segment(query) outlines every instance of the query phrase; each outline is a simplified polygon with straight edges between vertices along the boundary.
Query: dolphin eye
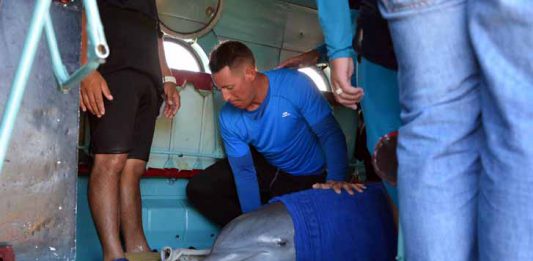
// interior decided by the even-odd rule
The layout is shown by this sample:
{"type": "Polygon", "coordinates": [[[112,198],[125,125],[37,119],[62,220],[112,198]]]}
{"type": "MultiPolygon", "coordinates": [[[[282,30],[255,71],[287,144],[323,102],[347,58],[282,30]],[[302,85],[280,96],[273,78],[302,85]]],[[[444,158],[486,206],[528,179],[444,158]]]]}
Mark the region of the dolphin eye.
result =
{"type": "Polygon", "coordinates": [[[285,239],[278,239],[276,243],[278,246],[283,247],[287,245],[287,240],[285,239]]]}

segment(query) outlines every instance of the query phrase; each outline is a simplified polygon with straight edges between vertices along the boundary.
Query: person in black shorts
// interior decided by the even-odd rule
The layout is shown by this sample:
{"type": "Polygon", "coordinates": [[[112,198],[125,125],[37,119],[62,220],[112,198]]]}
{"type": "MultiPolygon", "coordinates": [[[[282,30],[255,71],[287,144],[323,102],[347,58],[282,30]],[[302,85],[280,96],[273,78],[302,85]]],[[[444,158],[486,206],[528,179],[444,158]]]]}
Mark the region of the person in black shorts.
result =
{"type": "MultiPolygon", "coordinates": [[[[89,112],[91,139],[91,150],[94,155],[94,161],[89,181],[89,202],[92,214],[101,243],[105,260],[125,260],[125,252],[150,252],[142,227],[141,200],[139,182],[146,169],[157,116],[164,97],[166,104],[164,114],[171,119],[179,109],[180,101],[175,82],[165,61],[155,1],[151,0],[99,0],[98,4],[101,17],[110,51],[110,55],[104,64],[83,81],[80,88],[80,108],[89,112]],[[120,238],[121,234],[124,240],[124,250],[120,238]]],[[[86,36],[83,32],[82,63],[86,63],[86,36]]]]}

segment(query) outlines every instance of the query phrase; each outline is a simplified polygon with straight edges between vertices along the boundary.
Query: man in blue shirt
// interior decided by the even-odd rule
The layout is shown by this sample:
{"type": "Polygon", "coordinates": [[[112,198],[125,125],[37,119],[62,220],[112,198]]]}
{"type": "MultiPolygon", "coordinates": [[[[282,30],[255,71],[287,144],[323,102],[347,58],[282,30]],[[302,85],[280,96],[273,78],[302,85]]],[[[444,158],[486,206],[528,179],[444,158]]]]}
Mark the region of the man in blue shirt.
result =
{"type": "Polygon", "coordinates": [[[352,194],[354,189],[360,191],[365,186],[344,182],[348,170],[346,145],[344,136],[333,116],[329,105],[309,78],[298,71],[285,69],[269,71],[262,73],[256,71],[254,55],[244,44],[234,41],[229,41],[221,44],[212,51],[209,64],[215,85],[221,92],[226,103],[220,112],[220,128],[228,159],[212,166],[203,173],[193,178],[188,185],[187,192],[189,199],[198,210],[216,223],[223,225],[242,213],[254,210],[274,196],[311,188],[314,184],[326,182],[328,187],[333,186],[339,194],[342,187],[352,194]],[[229,174],[228,161],[233,175],[229,174]]]}
{"type": "MultiPolygon", "coordinates": [[[[397,80],[397,64],[386,21],[380,16],[376,0],[335,1],[317,0],[319,20],[323,31],[325,43],[311,51],[286,59],[277,67],[302,67],[313,66],[319,63],[330,62],[332,91],[337,101],[348,108],[355,108],[357,103],[360,103],[364,117],[367,140],[366,146],[370,153],[374,150],[380,138],[386,134],[399,129],[401,125],[399,95],[397,80]],[[361,59],[357,66],[354,50],[361,59]],[[356,78],[354,72],[353,68],[358,69],[356,78]],[[353,35],[357,29],[357,38],[353,35]],[[348,93],[356,93],[359,95],[352,95],[348,93]]],[[[384,183],[393,200],[397,204],[396,188],[384,183]]]]}

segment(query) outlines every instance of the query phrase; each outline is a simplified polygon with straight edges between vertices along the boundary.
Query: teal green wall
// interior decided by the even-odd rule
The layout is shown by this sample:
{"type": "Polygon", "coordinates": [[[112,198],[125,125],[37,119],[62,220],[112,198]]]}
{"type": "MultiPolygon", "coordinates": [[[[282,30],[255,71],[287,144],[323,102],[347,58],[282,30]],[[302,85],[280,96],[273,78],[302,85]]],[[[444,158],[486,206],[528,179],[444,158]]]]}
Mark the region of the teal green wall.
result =
{"type": "MultiPolygon", "coordinates": [[[[323,39],[319,24],[316,10],[306,7],[304,1],[291,1],[299,4],[284,1],[260,0],[224,0],[221,16],[213,29],[198,39],[193,39],[208,54],[220,41],[229,40],[236,40],[244,42],[255,54],[258,70],[268,70],[274,68],[283,60],[311,49],[322,43],[323,39]]],[[[182,106],[172,124],[167,119],[158,119],[152,152],[149,163],[149,167],[176,167],[182,169],[204,168],[213,163],[214,159],[160,154],[154,152],[161,151],[199,153],[205,155],[218,155],[223,153],[220,138],[212,132],[218,132],[217,123],[218,108],[223,104],[221,98],[212,95],[204,96],[197,92],[189,84],[181,94],[182,106]],[[203,130],[198,130],[202,126],[203,130]]],[[[355,112],[343,107],[336,107],[334,112],[346,136],[350,155],[352,155],[355,145],[355,134],[356,122],[355,112]]]]}
{"type": "Polygon", "coordinates": [[[280,61],[293,55],[313,48],[323,41],[317,17],[316,10],[282,1],[264,0],[225,0],[221,18],[212,31],[198,39],[198,42],[208,54],[220,40],[238,40],[246,43],[252,50],[257,57],[257,65],[260,70],[270,69],[276,66],[280,61]]]}
{"type": "MultiPolygon", "coordinates": [[[[298,0],[289,1],[300,5],[292,4],[284,1],[268,0],[225,0],[221,16],[215,27],[196,41],[207,54],[222,40],[238,40],[247,44],[255,54],[259,70],[267,70],[276,66],[280,61],[313,48],[323,42],[316,11],[304,6],[312,6],[314,1],[298,0]]],[[[203,169],[214,162],[215,158],[177,155],[181,153],[209,155],[223,157],[223,151],[218,132],[217,116],[223,102],[218,92],[203,94],[195,90],[194,86],[187,84],[181,94],[181,108],[173,121],[161,117],[157,121],[156,130],[148,167],[160,168],[203,169]],[[176,155],[155,152],[172,152],[176,155]]],[[[205,248],[209,246],[219,230],[204,219],[188,205],[184,192],[186,180],[158,179],[143,179],[141,185],[143,196],[143,222],[149,243],[154,248],[159,248],[165,245],[176,247],[190,247],[205,248]]],[[[82,178],[79,184],[78,197],[78,261],[99,260],[100,252],[99,245],[88,208],[86,196],[86,178],[82,178]]],[[[335,107],[334,112],[346,136],[350,155],[355,145],[356,112],[342,107],[335,107]]]]}

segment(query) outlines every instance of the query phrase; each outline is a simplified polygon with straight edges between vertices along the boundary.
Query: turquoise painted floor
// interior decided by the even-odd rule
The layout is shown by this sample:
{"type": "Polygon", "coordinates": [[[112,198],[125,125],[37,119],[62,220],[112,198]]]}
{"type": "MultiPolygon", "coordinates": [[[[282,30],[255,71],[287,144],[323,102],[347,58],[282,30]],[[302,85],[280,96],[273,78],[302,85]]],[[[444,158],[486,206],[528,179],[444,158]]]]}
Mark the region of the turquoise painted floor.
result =
{"type": "MultiPolygon", "coordinates": [[[[149,244],[152,249],[160,249],[165,246],[170,246],[174,248],[188,248],[193,247],[197,249],[210,248],[219,231],[218,227],[208,221],[192,208],[186,200],[185,189],[188,180],[184,179],[146,178],[141,181],[142,204],[143,208],[142,212],[144,229],[149,244]]],[[[102,260],[101,248],[89,210],[87,196],[87,187],[88,177],[81,176],[78,181],[77,236],[76,240],[77,252],[77,261],[85,261],[102,260]]]]}

